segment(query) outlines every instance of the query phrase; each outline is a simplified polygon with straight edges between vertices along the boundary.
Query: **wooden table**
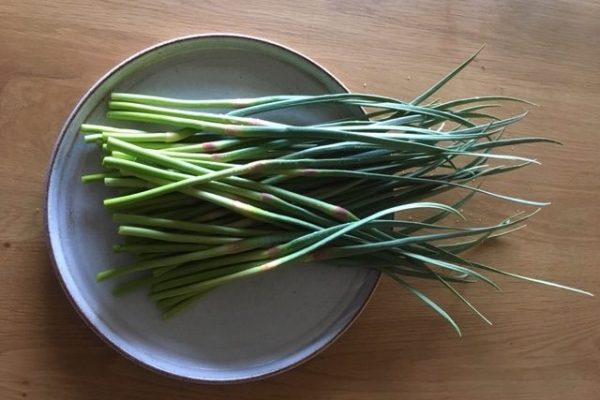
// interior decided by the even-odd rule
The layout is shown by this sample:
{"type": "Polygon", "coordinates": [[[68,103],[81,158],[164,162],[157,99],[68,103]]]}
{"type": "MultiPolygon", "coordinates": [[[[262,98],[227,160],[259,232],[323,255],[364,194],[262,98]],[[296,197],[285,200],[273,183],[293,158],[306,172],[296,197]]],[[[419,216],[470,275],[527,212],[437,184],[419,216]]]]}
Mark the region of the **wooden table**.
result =
{"type": "MultiPolygon", "coordinates": [[[[517,281],[500,279],[504,291],[497,294],[480,285],[469,285],[464,291],[496,324],[487,327],[437,285],[425,283],[421,286],[450,310],[464,329],[464,338],[457,338],[443,321],[392,282],[384,280],[361,318],[342,338],[319,356],[291,371],[263,381],[231,386],[206,386],[180,382],[152,373],[120,356],[97,338],[74,312],[60,288],[49,261],[43,227],[43,199],[47,164],[60,128],[76,101],[99,76],[125,57],[156,42],[183,35],[219,31],[257,35],[291,46],[327,67],[354,91],[367,91],[409,99],[483,44],[488,45],[477,61],[442,93],[443,97],[485,94],[504,94],[527,98],[539,104],[517,130],[522,133],[538,133],[563,141],[564,146],[540,145],[524,147],[521,154],[537,156],[545,165],[489,181],[488,188],[550,201],[554,204],[535,217],[527,229],[472,253],[473,258],[518,272],[570,284],[600,294],[600,178],[600,106],[600,3],[592,1],[323,1],[257,1],[245,6],[233,1],[54,1],[6,0],[0,3],[0,168],[2,179],[0,229],[0,399],[308,399],[600,399],[600,316],[598,300],[517,281]]],[[[517,206],[504,204],[501,208],[481,197],[473,207],[491,218],[518,210],[517,206]]]]}

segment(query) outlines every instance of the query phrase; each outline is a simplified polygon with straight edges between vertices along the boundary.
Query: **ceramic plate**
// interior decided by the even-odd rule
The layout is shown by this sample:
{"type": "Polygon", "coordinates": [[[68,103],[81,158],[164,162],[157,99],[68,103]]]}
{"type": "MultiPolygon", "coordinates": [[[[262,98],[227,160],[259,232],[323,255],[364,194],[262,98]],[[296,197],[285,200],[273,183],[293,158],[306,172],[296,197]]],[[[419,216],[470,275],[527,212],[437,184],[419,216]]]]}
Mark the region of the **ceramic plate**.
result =
{"type": "MultiPolygon", "coordinates": [[[[149,48],[120,64],[94,85],[78,104],[64,126],[52,157],[47,192],[47,227],[52,256],[61,282],[72,303],[91,328],[124,355],[156,371],[185,379],[209,382],[233,382],[263,377],[289,368],[312,356],[336,339],[352,322],[364,307],[375,287],[379,276],[375,271],[359,268],[345,268],[328,265],[291,265],[219,288],[173,319],[163,322],[156,308],[142,292],[117,298],[109,292],[114,282],[96,283],[96,272],[128,260],[112,252],[111,245],[117,241],[116,228],[100,201],[109,193],[102,185],[82,185],[80,175],[97,171],[100,157],[95,146],[85,145],[77,130],[82,122],[103,123],[107,96],[114,90],[186,98],[219,98],[248,97],[275,94],[312,94],[344,92],[345,87],[329,73],[309,59],[280,45],[254,38],[226,35],[204,35],[178,39],[149,48]]],[[[334,108],[305,109],[270,116],[288,122],[313,122],[342,115],[349,111],[334,108]]]]}

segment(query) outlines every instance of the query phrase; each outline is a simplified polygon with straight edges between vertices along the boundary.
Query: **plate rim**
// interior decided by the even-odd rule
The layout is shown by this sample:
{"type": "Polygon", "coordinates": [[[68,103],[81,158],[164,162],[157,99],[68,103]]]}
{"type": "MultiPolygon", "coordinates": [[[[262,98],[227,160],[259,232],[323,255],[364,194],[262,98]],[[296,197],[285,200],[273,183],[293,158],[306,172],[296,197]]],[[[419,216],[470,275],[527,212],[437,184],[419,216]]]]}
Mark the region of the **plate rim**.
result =
{"type": "Polygon", "coordinates": [[[371,289],[363,302],[343,328],[322,346],[310,354],[287,366],[262,374],[246,377],[220,380],[197,378],[182,375],[159,368],[132,355],[110,339],[85,315],[67,287],[57,262],[52,244],[49,217],[50,185],[58,151],[66,135],[68,129],[86,101],[113,75],[127,65],[140,57],[164,47],[187,41],[224,38],[229,39],[237,39],[251,41],[272,46],[296,56],[311,64],[328,76],[346,92],[351,92],[334,74],[309,57],[287,46],[271,40],[256,36],[235,33],[217,32],[210,32],[176,37],[147,47],[129,56],[111,68],[99,78],[85,91],[67,117],[53,146],[46,173],[45,188],[43,203],[43,211],[44,217],[43,226],[46,245],[54,272],[69,302],[83,321],[101,340],[118,353],[134,363],[161,375],[187,382],[218,385],[249,382],[271,377],[290,370],[310,360],[321,353],[339,339],[354,323],[362,313],[374,294],[381,280],[381,272],[378,271],[371,289]]]}

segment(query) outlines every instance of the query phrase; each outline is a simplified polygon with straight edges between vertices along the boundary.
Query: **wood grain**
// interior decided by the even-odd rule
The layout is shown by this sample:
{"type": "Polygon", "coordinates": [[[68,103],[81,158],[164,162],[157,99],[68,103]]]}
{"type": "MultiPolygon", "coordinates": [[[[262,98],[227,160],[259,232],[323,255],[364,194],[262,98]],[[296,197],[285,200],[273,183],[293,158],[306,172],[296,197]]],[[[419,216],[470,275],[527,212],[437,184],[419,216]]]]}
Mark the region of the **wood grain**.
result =
{"type": "MultiPolygon", "coordinates": [[[[3,185],[0,194],[0,399],[202,399],[458,399],[600,399],[600,317],[597,300],[520,282],[502,280],[503,293],[492,292],[482,286],[469,286],[464,291],[496,324],[486,327],[439,287],[428,283],[422,286],[452,312],[465,330],[461,340],[436,316],[391,282],[384,281],[362,317],[339,341],[313,360],[289,372],[260,382],[229,386],[205,386],[180,382],[151,373],[118,355],[92,333],[70,307],[52,272],[44,240],[42,208],[46,167],[60,127],[79,97],[100,75],[122,59],[147,46],[176,36],[217,31],[258,35],[291,46],[326,66],[352,89],[410,98],[484,43],[488,44],[478,61],[445,89],[442,96],[508,94],[529,99],[539,104],[519,129],[524,133],[535,132],[563,141],[563,146],[529,146],[524,152],[539,158],[545,165],[489,182],[489,188],[553,201],[526,229],[505,240],[495,242],[473,254],[474,258],[515,271],[571,284],[600,294],[599,256],[600,224],[599,106],[600,90],[600,4],[596,1],[356,1],[256,1],[252,3],[180,0],[127,1],[0,1],[0,170],[3,185]]],[[[492,217],[513,211],[479,199],[472,211],[492,217]]]]}

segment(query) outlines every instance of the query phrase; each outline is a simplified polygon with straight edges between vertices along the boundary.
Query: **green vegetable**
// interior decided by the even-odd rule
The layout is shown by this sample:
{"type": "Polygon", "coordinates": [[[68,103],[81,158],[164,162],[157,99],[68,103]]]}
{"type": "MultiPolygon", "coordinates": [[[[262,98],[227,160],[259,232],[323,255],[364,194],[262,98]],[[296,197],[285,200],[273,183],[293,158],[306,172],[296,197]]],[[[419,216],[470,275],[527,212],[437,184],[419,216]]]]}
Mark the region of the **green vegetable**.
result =
{"type": "Polygon", "coordinates": [[[531,103],[504,95],[426,102],[440,88],[474,59],[475,54],[411,102],[371,94],[283,95],[241,99],[189,100],[125,93],[112,93],[108,106],[108,119],[158,124],[156,131],[87,124],[81,126],[86,142],[96,144],[103,153],[102,171],[81,177],[83,182],[100,182],[119,189],[119,195],[105,199],[103,204],[114,212],[113,217],[125,242],[114,246],[114,251],[133,253],[137,259],[127,266],[111,266],[97,275],[98,280],[130,276],[113,290],[119,295],[145,286],[165,318],[173,315],[218,286],[297,261],[341,260],[350,267],[374,268],[398,282],[449,322],[460,335],[460,328],[443,309],[405,280],[405,276],[437,280],[486,322],[490,323],[452,284],[479,281],[498,287],[485,273],[492,272],[590,295],[586,291],[518,275],[467,260],[459,254],[489,239],[523,228],[523,222],[537,212],[515,215],[489,226],[469,226],[441,223],[450,216],[465,219],[460,210],[476,193],[538,208],[548,203],[483,190],[478,182],[485,177],[513,171],[538,162],[529,158],[491,152],[505,147],[529,143],[557,143],[541,137],[504,137],[505,128],[521,120],[526,114],[504,117],[488,114],[503,102],[531,103]],[[333,105],[346,112],[346,117],[305,125],[294,125],[268,119],[271,111],[333,105]],[[451,190],[462,195],[449,205],[442,201],[440,195],[451,190]],[[227,110],[217,113],[209,111],[214,108],[227,110]]]}

